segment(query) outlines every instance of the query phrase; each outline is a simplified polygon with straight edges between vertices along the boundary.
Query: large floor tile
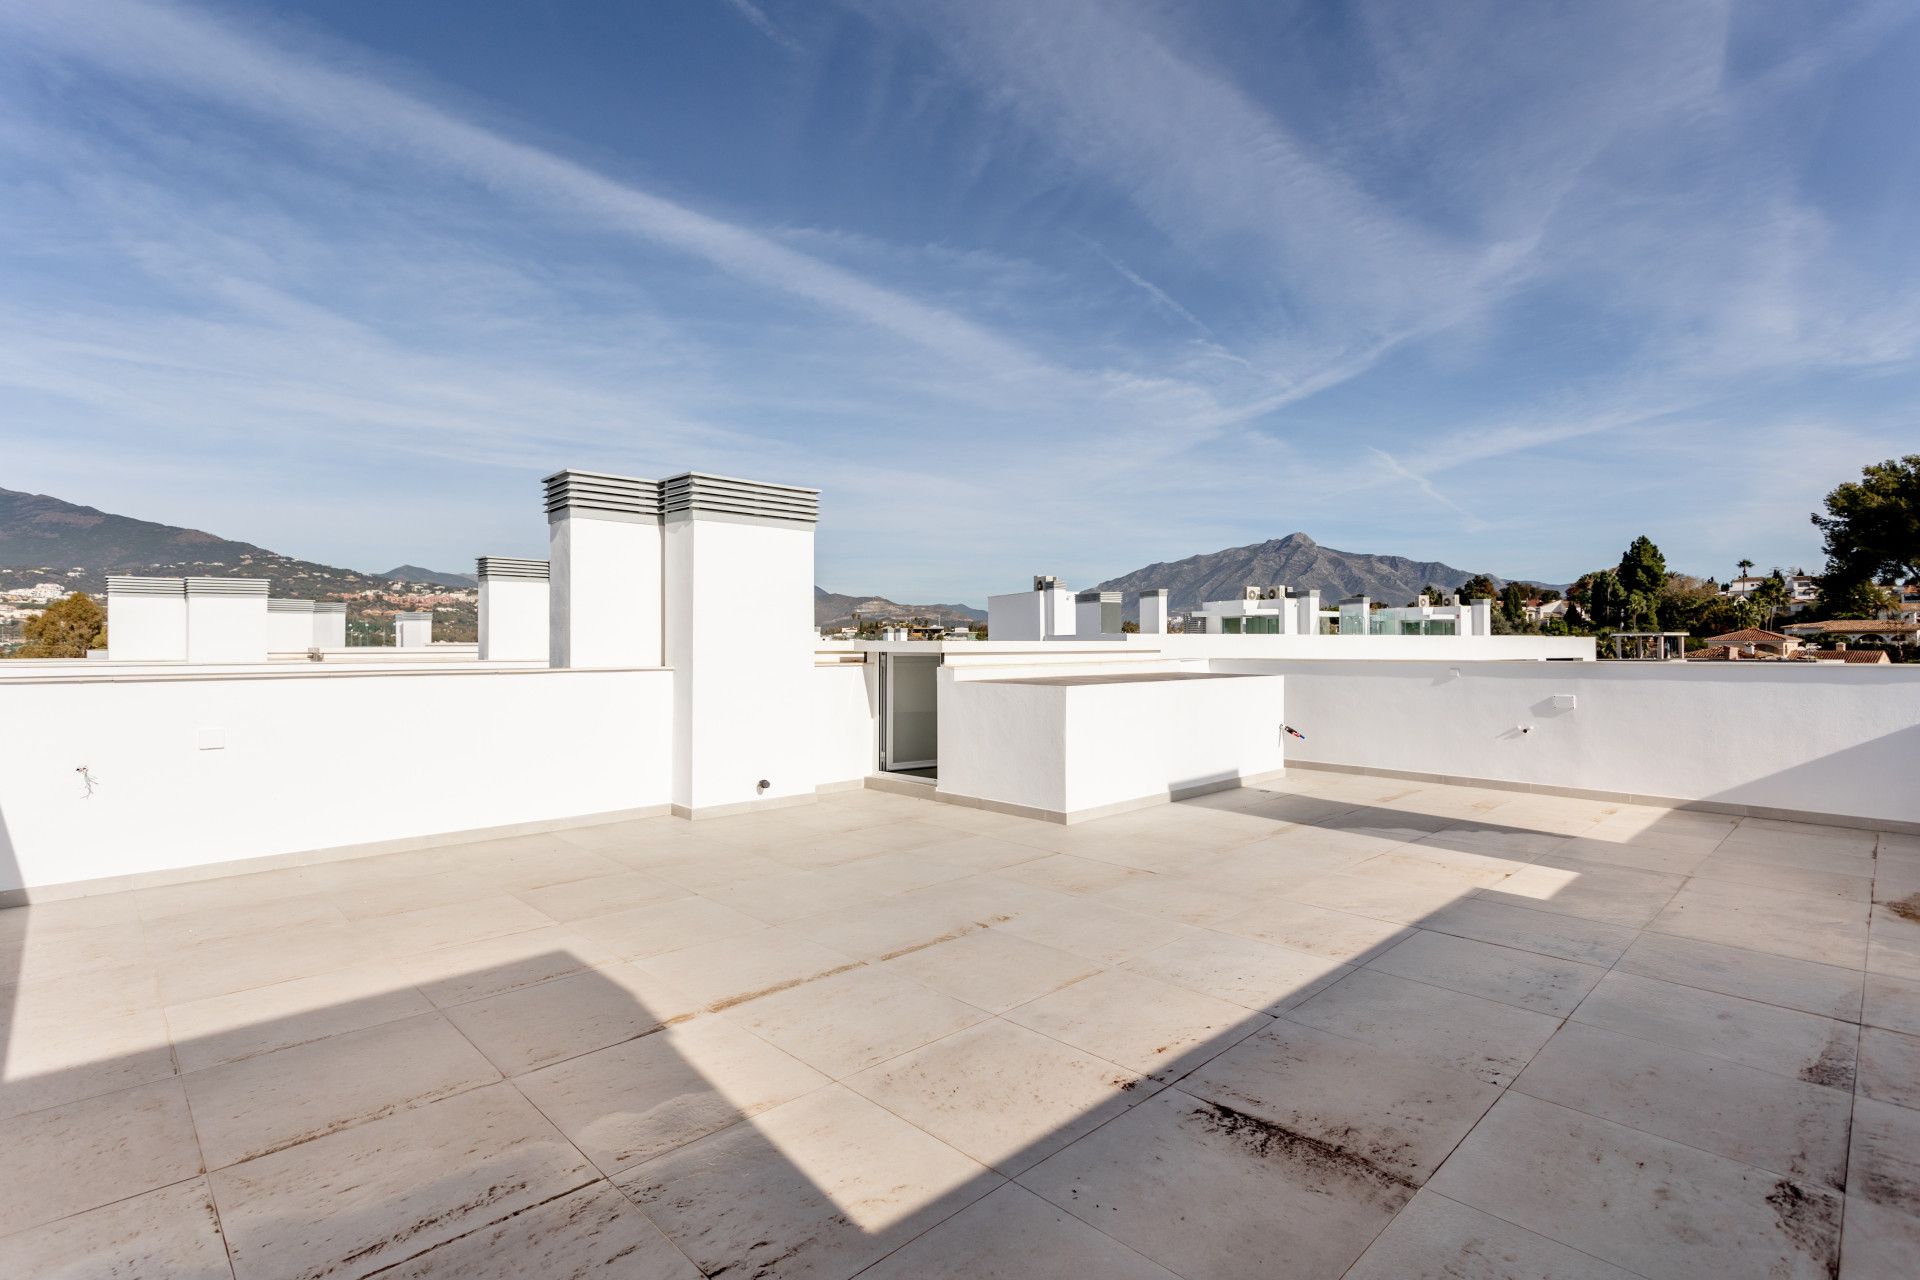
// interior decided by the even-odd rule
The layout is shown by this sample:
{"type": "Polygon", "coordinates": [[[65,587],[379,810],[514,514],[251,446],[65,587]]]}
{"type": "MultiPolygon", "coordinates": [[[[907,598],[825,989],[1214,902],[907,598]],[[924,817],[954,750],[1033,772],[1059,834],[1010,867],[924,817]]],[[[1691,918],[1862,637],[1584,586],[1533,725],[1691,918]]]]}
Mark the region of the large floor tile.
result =
{"type": "Polygon", "coordinates": [[[1920,894],[1910,894],[1890,902],[1876,902],[1872,909],[1866,964],[1869,971],[1920,981],[1920,894]]]}
{"type": "Polygon", "coordinates": [[[0,1199],[0,1236],[140,1194],[200,1174],[201,1164],[185,1094],[178,1079],[168,1079],[0,1121],[0,1184],[8,1190],[0,1199]]]}
{"type": "Polygon", "coordinates": [[[1641,935],[1617,965],[1618,970],[1848,1021],[1859,1020],[1863,973],[1857,969],[1819,963],[1689,938],[1651,932],[1641,935]]]}
{"type": "Polygon", "coordinates": [[[1634,928],[1643,927],[1665,909],[1683,883],[1681,876],[1592,862],[1551,853],[1518,870],[1497,885],[1476,891],[1485,900],[1634,928]]]}
{"type": "MultiPolygon", "coordinates": [[[[137,920],[129,924],[111,924],[94,927],[42,931],[36,927],[19,929],[15,941],[0,943],[0,985],[19,982],[44,981],[69,975],[144,964],[149,960],[142,937],[142,927],[137,920]]],[[[0,912],[0,918],[25,916],[39,908],[25,907],[0,912]]]]}
{"type": "Polygon", "coordinates": [[[611,1185],[600,1181],[453,1240],[379,1273],[381,1280],[698,1280],[701,1274],[643,1213],[611,1185]]]}
{"type": "Polygon", "coordinates": [[[1858,1077],[1859,1090],[1864,1096],[1912,1108],[1920,1108],[1920,1036],[1908,1035],[1876,1027],[1866,1027],[1860,1031],[1858,1077]]]}
{"type": "Polygon", "coordinates": [[[531,986],[597,965],[612,965],[619,959],[612,948],[559,925],[498,936],[411,956],[387,969],[417,987],[431,1003],[442,1008],[531,986]]]}
{"type": "Polygon", "coordinates": [[[0,1117],[68,1103],[172,1076],[175,1070],[166,1017],[157,1005],[157,988],[145,967],[87,971],[0,989],[0,1117]]]}
{"type": "Polygon", "coordinates": [[[511,1076],[639,1036],[698,1011],[701,1003],[654,975],[625,964],[594,968],[549,982],[450,1007],[445,1014],[504,1074],[511,1076]]]}
{"type": "Polygon", "coordinates": [[[1770,1276],[1828,1280],[1838,1264],[1840,1197],[1710,1153],[1510,1091],[1461,1144],[1428,1185],[1442,1195],[1655,1280],[1690,1280],[1702,1276],[1770,1276]]]}
{"type": "Polygon", "coordinates": [[[1773,857],[1724,848],[1707,859],[1693,872],[1695,876],[1863,903],[1871,897],[1873,871],[1871,857],[1860,858],[1845,870],[1828,870],[1782,862],[1773,857]]]}
{"type": "Polygon", "coordinates": [[[1368,964],[1370,970],[1421,981],[1557,1017],[1565,1017],[1606,973],[1601,967],[1423,929],[1368,964]]]}
{"type": "Polygon", "coordinates": [[[1117,964],[1187,933],[1189,927],[1163,918],[1110,907],[1082,899],[1072,899],[1028,911],[997,926],[1032,941],[1081,956],[1101,964],[1117,964]]]}
{"type": "Polygon", "coordinates": [[[1204,1065],[1180,1083],[1181,1089],[1278,1127],[1412,1183],[1422,1183],[1501,1094],[1498,1086],[1427,1061],[1281,1020],[1247,1038],[1204,1065]]]}
{"type": "Polygon", "coordinates": [[[1125,968],[1258,1011],[1274,1013],[1297,1004],[1347,972],[1350,967],[1322,956],[1295,951],[1240,935],[1203,931],[1184,936],[1127,961],[1125,968]]]}
{"type": "Polygon", "coordinates": [[[501,1074],[439,1012],[428,1013],[197,1071],[183,1076],[207,1168],[219,1169],[495,1081],[501,1074]]]}
{"type": "Polygon", "coordinates": [[[1096,900],[1105,905],[1171,920],[1188,925],[1213,927],[1248,911],[1248,896],[1238,890],[1178,875],[1160,874],[1119,884],[1096,895],[1096,900]]]}
{"type": "Polygon", "coordinates": [[[1281,1016],[1289,1020],[1425,1060],[1493,1084],[1508,1084],[1560,1024],[1558,1018],[1479,997],[1364,969],[1351,974],[1281,1016]]]}
{"type": "Polygon", "coordinates": [[[204,1179],[195,1178],[0,1238],[0,1275],[36,1280],[100,1280],[111,1277],[139,1280],[144,1277],[164,1277],[168,1280],[233,1280],[215,1210],[204,1179]]]}
{"type": "Polygon", "coordinates": [[[1214,926],[1223,931],[1237,933],[1294,950],[1311,953],[1349,964],[1362,964],[1412,935],[1412,929],[1403,924],[1283,899],[1269,899],[1214,926]]]}
{"type": "Polygon", "coordinates": [[[1350,872],[1328,874],[1283,891],[1288,898],[1305,904],[1404,925],[1417,924],[1422,918],[1478,891],[1475,886],[1463,880],[1438,874],[1402,877],[1381,866],[1364,875],[1350,872]]]}
{"type": "Polygon", "coordinates": [[[1007,868],[1001,873],[1005,878],[1059,892],[1076,895],[1092,895],[1131,883],[1151,882],[1151,872],[1069,854],[1056,854],[1007,868]]]}
{"type": "Polygon", "coordinates": [[[1615,971],[1601,982],[1573,1015],[1575,1021],[1707,1055],[1724,1058],[1784,1076],[1843,1089],[1852,1088],[1858,1029],[1854,1025],[1789,1009],[1615,971]]]}
{"type": "Polygon", "coordinates": [[[1850,1194],[1846,1200],[1840,1280],[1912,1280],[1915,1258],[1920,1256],[1920,1216],[1909,1215],[1850,1194]]]}
{"type": "Polygon", "coordinates": [[[518,891],[515,896],[554,920],[563,922],[611,913],[661,901],[670,901],[688,896],[689,890],[638,872],[626,871],[614,874],[539,886],[518,891]]]}
{"type": "Polygon", "coordinates": [[[572,922],[573,931],[593,943],[603,945],[611,955],[624,959],[656,955],[692,945],[755,932],[766,927],[762,919],[699,896],[676,901],[651,904],[572,922]]]}
{"type": "Polygon", "coordinates": [[[373,1273],[593,1182],[594,1170],[511,1085],[502,1083],[461,1094],[216,1172],[210,1175],[238,1280],[373,1273]]]}
{"type": "Polygon", "coordinates": [[[1345,1280],[1635,1280],[1633,1273],[1423,1188],[1346,1274],[1345,1280]]]}
{"type": "Polygon", "coordinates": [[[1842,967],[1861,967],[1867,939],[1867,911],[1863,904],[1846,900],[1718,880],[1691,880],[1648,927],[1653,931],[1842,967]]]}
{"type": "Polygon", "coordinates": [[[1533,1060],[1512,1087],[1518,1091],[1822,1187],[1844,1189],[1852,1097],[1846,1092],[1576,1022],[1563,1027],[1533,1060]]]}
{"type": "Polygon", "coordinates": [[[1855,1103],[1849,1167],[1849,1194],[1911,1217],[1920,1217],[1920,1111],[1860,1096],[1855,1103]]]}
{"type": "Polygon", "coordinates": [[[300,930],[316,924],[345,923],[348,919],[325,895],[308,894],[260,901],[210,906],[146,921],[143,927],[148,952],[158,959],[179,955],[198,947],[269,931],[280,933],[300,930]]]}
{"type": "Polygon", "coordinates": [[[516,1084],[601,1170],[612,1173],[674,1149],[823,1086],[828,1078],[723,1018],[705,1016],[520,1076],[516,1084]]]}
{"type": "Polygon", "coordinates": [[[1139,974],[1112,969],[1004,1013],[1004,1018],[1139,1073],[1163,1080],[1176,1078],[1269,1022],[1265,1014],[1139,974]]]}
{"type": "Polygon", "coordinates": [[[170,1005],[276,984],[347,968],[374,958],[373,947],[357,926],[335,923],[315,925],[284,933],[270,931],[205,945],[157,963],[162,998],[170,1005]]]}
{"type": "Polygon", "coordinates": [[[1097,1277],[1101,1280],[1176,1280],[1173,1273],[1015,1184],[1003,1186],[864,1272],[860,1280],[1031,1280],[1035,1277],[1097,1277]]]}
{"type": "Polygon", "coordinates": [[[1640,935],[1636,929],[1475,897],[1451,904],[1420,920],[1420,928],[1602,967],[1611,966],[1640,935]]]}
{"type": "Polygon", "coordinates": [[[900,955],[883,963],[925,986],[995,1014],[1032,1000],[1099,972],[1101,967],[1093,961],[992,928],[984,928],[900,955]]]}
{"type": "Polygon", "coordinates": [[[999,1185],[1003,1179],[875,1104],[842,1087],[830,1086],[622,1174],[618,1183],[708,1276],[728,1271],[772,1277],[844,1277],[881,1258],[999,1185]]]}
{"type": "Polygon", "coordinates": [[[417,989],[402,982],[391,964],[379,962],[169,1006],[165,1011],[182,1071],[193,1071],[428,1012],[433,1006],[417,989]]]}
{"type": "Polygon", "coordinates": [[[1920,1036],[1920,981],[1905,979],[1868,971],[1866,977],[1862,1023],[1920,1036]]]}
{"type": "Polygon", "coordinates": [[[1188,1280],[1319,1278],[1340,1275],[1413,1193],[1411,1186],[1354,1157],[1171,1088],[1142,1103],[1022,1176],[1020,1184],[1188,1280]]]}
{"type": "Polygon", "coordinates": [[[380,954],[397,959],[425,952],[544,927],[553,923],[548,917],[521,900],[505,894],[496,894],[471,901],[398,913],[363,922],[360,929],[380,954]]]}
{"type": "Polygon", "coordinates": [[[879,966],[857,968],[732,1007],[724,1015],[836,1080],[987,1018],[985,1012],[914,982],[904,975],[879,966]]]}
{"type": "Polygon", "coordinates": [[[635,961],[634,966],[653,975],[711,1009],[723,1008],[852,968],[862,963],[786,929],[772,928],[715,942],[703,943],[635,961]]]}
{"type": "Polygon", "coordinates": [[[998,1019],[979,1024],[848,1078],[844,1084],[987,1166],[1009,1176],[1017,1174],[1118,1114],[1143,1095],[1141,1078],[1127,1069],[1027,1029],[998,1019]]]}

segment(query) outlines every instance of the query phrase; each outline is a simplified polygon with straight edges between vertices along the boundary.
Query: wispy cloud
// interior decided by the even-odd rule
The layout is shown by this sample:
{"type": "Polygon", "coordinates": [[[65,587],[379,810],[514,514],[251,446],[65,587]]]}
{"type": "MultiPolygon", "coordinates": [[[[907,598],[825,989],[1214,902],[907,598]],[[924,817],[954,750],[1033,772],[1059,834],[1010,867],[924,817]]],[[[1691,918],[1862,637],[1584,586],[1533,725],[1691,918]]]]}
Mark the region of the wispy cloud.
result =
{"type": "Polygon", "coordinates": [[[750,0],[725,0],[728,6],[734,10],[756,30],[768,39],[792,52],[800,52],[800,43],[774,22],[761,7],[750,0]]]}

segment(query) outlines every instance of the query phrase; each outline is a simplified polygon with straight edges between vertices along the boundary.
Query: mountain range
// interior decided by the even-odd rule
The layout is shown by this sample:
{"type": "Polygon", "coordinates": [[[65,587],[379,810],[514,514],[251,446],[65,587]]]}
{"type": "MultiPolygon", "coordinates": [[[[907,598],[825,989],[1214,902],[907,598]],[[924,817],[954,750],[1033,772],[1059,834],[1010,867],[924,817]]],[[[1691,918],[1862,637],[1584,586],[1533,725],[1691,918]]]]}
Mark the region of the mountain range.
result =
{"type": "MultiPolygon", "coordinates": [[[[403,564],[383,573],[368,573],[311,562],[211,533],[104,512],[48,496],[0,489],[0,586],[22,586],[51,577],[88,592],[101,592],[110,572],[167,576],[245,576],[269,578],[276,595],[313,599],[372,591],[391,594],[396,583],[429,591],[473,589],[474,576],[403,564]]],[[[1167,587],[1172,611],[1185,612],[1208,600],[1235,598],[1245,586],[1282,584],[1297,591],[1319,589],[1327,601],[1361,594],[1396,606],[1412,600],[1427,584],[1454,591],[1474,575],[1443,563],[1341,551],[1323,546],[1297,531],[1282,538],[1151,565],[1100,582],[1096,589],[1124,591],[1130,611],[1142,590],[1167,587]]],[[[823,627],[844,627],[858,618],[877,620],[927,619],[948,625],[985,620],[985,611],[965,604],[902,604],[883,596],[834,593],[815,586],[815,623],[823,627]]]]}
{"type": "Polygon", "coordinates": [[[1409,604],[1429,584],[1452,592],[1477,575],[1439,562],[1421,562],[1398,556],[1345,552],[1322,546],[1305,533],[1295,532],[1280,538],[1190,557],[1179,561],[1155,563],[1097,584],[1097,589],[1127,592],[1126,606],[1131,612],[1140,591],[1167,588],[1171,612],[1186,612],[1207,601],[1238,598],[1244,586],[1283,585],[1296,592],[1319,590],[1325,603],[1360,594],[1393,606],[1409,604]]]}

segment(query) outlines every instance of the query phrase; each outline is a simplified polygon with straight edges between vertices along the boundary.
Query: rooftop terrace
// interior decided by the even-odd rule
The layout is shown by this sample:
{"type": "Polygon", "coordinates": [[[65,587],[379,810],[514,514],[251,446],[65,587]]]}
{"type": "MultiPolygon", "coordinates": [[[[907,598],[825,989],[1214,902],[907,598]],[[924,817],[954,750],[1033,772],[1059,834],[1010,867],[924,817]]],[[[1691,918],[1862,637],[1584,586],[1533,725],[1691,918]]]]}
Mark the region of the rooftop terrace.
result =
{"type": "Polygon", "coordinates": [[[825,794],[816,805],[697,822],[656,818],[73,899],[0,912],[5,1071],[0,1093],[0,1274],[11,1276],[620,1276],[1579,1277],[1912,1275],[1920,1221],[1920,837],[1502,791],[1311,773],[1071,827],[869,790],[825,794]]]}

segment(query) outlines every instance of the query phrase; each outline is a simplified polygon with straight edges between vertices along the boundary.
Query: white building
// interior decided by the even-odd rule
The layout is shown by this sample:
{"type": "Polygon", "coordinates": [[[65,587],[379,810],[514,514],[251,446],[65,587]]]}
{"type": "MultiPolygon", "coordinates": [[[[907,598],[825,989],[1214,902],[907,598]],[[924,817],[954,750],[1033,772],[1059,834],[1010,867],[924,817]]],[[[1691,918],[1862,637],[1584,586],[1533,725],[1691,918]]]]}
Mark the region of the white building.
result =
{"type": "Polygon", "coordinates": [[[563,470],[545,481],[551,554],[547,661],[493,655],[452,646],[360,651],[355,659],[268,661],[266,584],[229,579],[116,579],[108,594],[113,662],[12,661],[0,665],[0,722],[35,724],[34,735],[0,736],[0,809],[10,861],[0,859],[0,894],[66,895],[212,875],[263,858],[312,862],[484,833],[502,836],[667,812],[693,818],[811,803],[823,790],[904,787],[933,800],[1071,822],[1304,768],[1455,778],[1488,788],[1551,789],[1652,803],[1920,825],[1908,760],[1883,744],[1920,733],[1920,669],[1792,663],[1734,672],[1715,664],[1595,664],[1591,638],[1490,636],[1487,601],[1374,611],[1358,599],[1335,606],[1277,591],[1198,610],[1221,629],[1164,634],[1165,597],[1148,593],[1142,634],[1110,634],[1107,598],[1078,599],[1053,579],[992,601],[989,641],[821,641],[812,626],[816,492],[792,486],[689,473],[660,480],[563,470]],[[368,733],[374,724],[432,725],[432,735],[368,733]],[[353,795],[354,804],[314,805],[313,795],[353,795]],[[1780,734],[1783,722],[1820,730],[1780,734]]]}
{"type": "Polygon", "coordinates": [[[1285,586],[1248,587],[1239,600],[1207,602],[1187,617],[1186,634],[1229,635],[1360,635],[1486,637],[1492,635],[1491,599],[1462,604],[1456,596],[1445,603],[1430,602],[1424,595],[1415,606],[1375,608],[1367,597],[1352,597],[1333,608],[1322,608],[1318,590],[1294,596],[1285,586]]]}

